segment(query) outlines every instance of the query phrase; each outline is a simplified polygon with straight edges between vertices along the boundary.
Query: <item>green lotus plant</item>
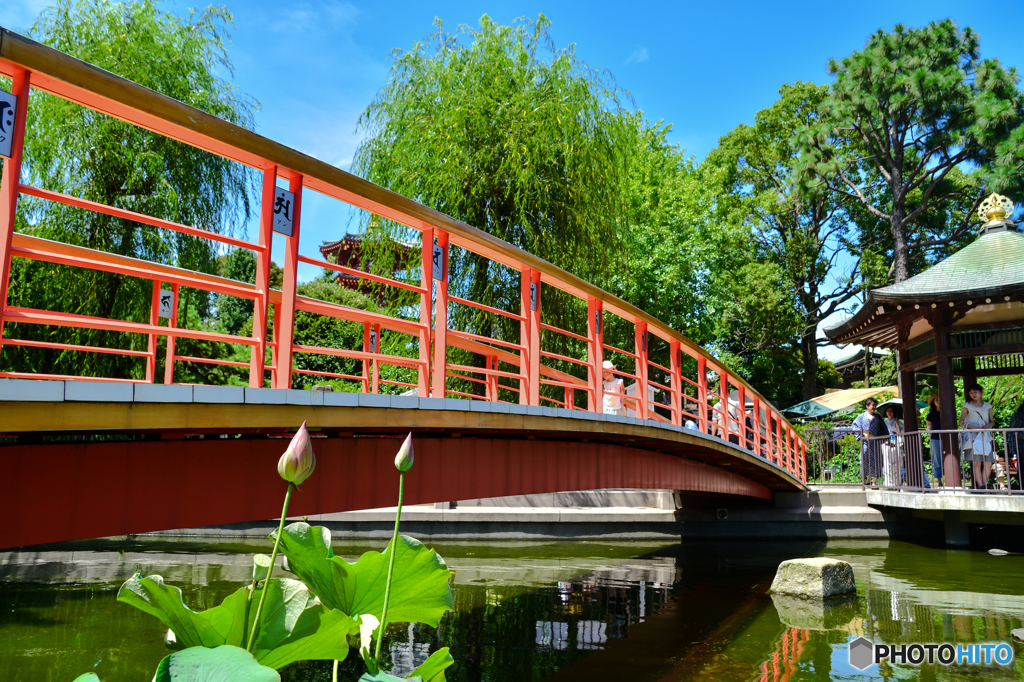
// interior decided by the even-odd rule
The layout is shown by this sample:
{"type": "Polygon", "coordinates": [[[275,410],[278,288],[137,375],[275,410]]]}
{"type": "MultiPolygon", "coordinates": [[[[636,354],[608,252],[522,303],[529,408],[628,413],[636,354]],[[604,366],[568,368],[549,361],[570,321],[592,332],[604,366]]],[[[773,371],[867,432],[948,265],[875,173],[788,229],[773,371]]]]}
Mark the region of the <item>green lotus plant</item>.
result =
{"type": "MultiPolygon", "coordinates": [[[[292,491],[312,474],[316,461],[304,422],[280,459],[277,471],[288,484],[278,529],[269,536],[275,542],[271,556],[255,555],[252,580],[212,608],[198,613],[185,605],[180,589],[165,584],[160,576],[133,575],[120,589],[116,598],[157,618],[168,628],[168,640],[181,649],[162,659],[154,679],[158,682],[280,681],[277,670],[295,661],[333,659],[335,680],[340,662],[349,652],[349,637],[359,637],[359,652],[369,671],[360,682],[385,682],[400,679],[380,670],[379,661],[384,630],[389,622],[420,622],[436,627],[444,613],[452,608],[450,573],[441,556],[412,538],[398,534],[404,490],[404,477],[413,465],[412,433],[405,439],[394,462],[399,472],[399,499],[393,538],[383,552],[365,552],[354,564],[332,554],[330,530],[300,522],[284,526],[292,491]],[[299,579],[272,577],[279,550],[287,560],[285,568],[299,579]],[[258,603],[250,625],[250,611],[253,600],[258,603]],[[376,648],[371,656],[372,637],[376,636],[376,648]]],[[[448,649],[443,647],[403,679],[415,682],[445,682],[444,670],[454,663],[448,649]]],[[[99,682],[91,672],[75,682],[99,682]]]]}

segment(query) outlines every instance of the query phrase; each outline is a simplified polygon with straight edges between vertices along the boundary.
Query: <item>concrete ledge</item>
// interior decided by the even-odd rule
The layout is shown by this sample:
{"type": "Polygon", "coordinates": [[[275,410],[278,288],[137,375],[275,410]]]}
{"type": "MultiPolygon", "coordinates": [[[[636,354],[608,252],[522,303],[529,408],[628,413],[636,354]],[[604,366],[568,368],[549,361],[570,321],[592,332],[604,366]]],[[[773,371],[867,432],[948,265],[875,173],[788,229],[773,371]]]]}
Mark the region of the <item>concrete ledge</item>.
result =
{"type": "Polygon", "coordinates": [[[100,382],[68,380],[64,382],[64,401],[101,402],[132,402],[134,398],[134,384],[124,382],[100,382]]]}
{"type": "Polygon", "coordinates": [[[193,389],[193,403],[221,404],[237,404],[245,402],[245,394],[244,387],[234,386],[214,386],[196,385],[192,387],[193,389]]]}
{"type": "Polygon", "coordinates": [[[865,492],[867,504],[875,506],[895,507],[923,511],[999,512],[1004,513],[1024,514],[1024,494],[1011,495],[994,493],[982,494],[975,494],[963,492],[951,492],[925,493],[879,490],[869,490],[865,492]]]}
{"type": "Polygon", "coordinates": [[[14,379],[0,379],[0,401],[61,402],[65,400],[65,382],[61,381],[14,379]]]}
{"type": "Polygon", "coordinates": [[[282,405],[287,404],[285,392],[280,390],[265,388],[256,388],[244,387],[245,404],[265,404],[282,405]]]}
{"type": "Polygon", "coordinates": [[[180,403],[191,403],[193,399],[193,385],[169,384],[171,385],[138,383],[134,387],[134,402],[180,403]]]}

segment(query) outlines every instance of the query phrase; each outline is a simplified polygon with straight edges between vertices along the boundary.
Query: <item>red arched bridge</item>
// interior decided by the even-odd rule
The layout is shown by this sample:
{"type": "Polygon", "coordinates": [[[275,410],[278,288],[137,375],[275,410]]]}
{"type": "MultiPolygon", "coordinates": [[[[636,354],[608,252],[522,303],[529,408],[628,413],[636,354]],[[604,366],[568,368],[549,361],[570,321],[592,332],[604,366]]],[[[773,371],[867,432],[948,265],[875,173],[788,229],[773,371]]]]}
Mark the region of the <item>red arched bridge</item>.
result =
{"type": "Polygon", "coordinates": [[[326,513],[394,504],[396,494],[392,458],[405,431],[416,431],[417,466],[407,485],[409,503],[609,487],[670,488],[708,494],[770,498],[773,490],[802,489],[806,480],[804,442],[774,407],[708,353],[650,315],[523,250],[370,182],[1,28],[0,73],[12,79],[16,103],[10,156],[5,158],[0,193],[0,350],[16,345],[79,353],[111,353],[138,358],[145,368],[137,379],[0,371],[0,458],[5,472],[0,547],[272,518],[281,499],[275,464],[289,434],[305,419],[315,434],[319,468],[293,503],[294,514],[326,513]],[[48,93],[262,172],[259,230],[253,242],[26,184],[21,162],[31,91],[48,93]],[[14,232],[20,196],[28,196],[200,238],[256,254],[255,284],[247,283],[14,232]],[[419,235],[419,282],[400,280],[307,255],[300,245],[303,200],[313,191],[407,227],[419,235]],[[152,281],[147,321],[114,319],[8,305],[15,257],[152,281]],[[313,265],[415,297],[418,310],[391,316],[296,295],[298,265],[313,265]],[[511,311],[449,293],[448,260],[456,247],[518,274],[521,296],[511,311]],[[248,300],[254,303],[252,334],[247,336],[190,328],[177,316],[180,286],[248,300]],[[347,348],[297,344],[293,333],[297,311],[362,325],[362,345],[347,348]],[[137,340],[132,348],[79,345],[14,333],[15,325],[43,325],[57,339],[65,328],[109,330],[137,340]],[[248,387],[204,386],[172,382],[183,362],[226,365],[248,373],[248,387]],[[602,362],[611,358],[630,389],[627,414],[603,414],[602,362]],[[174,342],[182,337],[249,348],[249,361],[179,355],[174,342]],[[473,333],[450,323],[458,306],[506,320],[509,339],[473,333]],[[545,317],[545,293],[574,298],[581,312],[575,326],[545,317]],[[303,375],[348,383],[357,393],[293,390],[293,379],[303,375]],[[292,210],[286,234],[275,233],[275,201],[286,181],[292,210]],[[273,239],[284,242],[283,283],[279,291],[269,285],[273,239]],[[356,372],[324,371],[303,360],[318,356],[359,361],[356,372]],[[605,321],[632,327],[628,348],[604,342],[605,321]],[[553,351],[567,345],[577,344],[579,358],[553,351]]]}

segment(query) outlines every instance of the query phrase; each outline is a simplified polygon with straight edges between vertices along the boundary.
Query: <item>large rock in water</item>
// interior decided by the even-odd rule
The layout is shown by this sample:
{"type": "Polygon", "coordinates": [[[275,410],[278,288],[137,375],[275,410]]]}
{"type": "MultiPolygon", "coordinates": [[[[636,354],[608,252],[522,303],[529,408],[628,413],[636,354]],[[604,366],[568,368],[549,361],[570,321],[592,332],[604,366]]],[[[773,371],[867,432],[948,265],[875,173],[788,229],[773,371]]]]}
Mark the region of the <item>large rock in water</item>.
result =
{"type": "Polygon", "coordinates": [[[810,599],[826,599],[856,593],[856,588],[852,566],[847,562],[830,558],[821,557],[806,559],[785,560],[779,567],[771,588],[772,593],[788,595],[810,599]]]}

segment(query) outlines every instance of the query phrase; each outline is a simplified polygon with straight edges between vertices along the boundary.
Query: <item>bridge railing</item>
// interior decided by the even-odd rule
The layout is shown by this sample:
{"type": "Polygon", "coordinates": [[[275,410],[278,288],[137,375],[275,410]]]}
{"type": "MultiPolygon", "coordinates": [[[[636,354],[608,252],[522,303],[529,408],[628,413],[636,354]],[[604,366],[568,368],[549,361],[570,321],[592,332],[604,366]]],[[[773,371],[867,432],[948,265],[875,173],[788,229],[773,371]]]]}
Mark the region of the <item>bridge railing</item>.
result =
{"type": "MultiPolygon", "coordinates": [[[[1022,494],[1020,466],[1024,448],[1024,429],[985,429],[917,431],[886,436],[865,437],[849,426],[832,429],[809,429],[804,431],[808,449],[808,481],[820,485],[858,485],[865,487],[922,492],[933,492],[952,487],[978,489],[974,481],[975,473],[970,454],[977,448],[983,448],[991,461],[989,479],[978,483],[983,487],[993,480],[989,494],[1022,494]],[[951,465],[958,468],[958,478],[952,478],[947,468],[951,465]],[[936,457],[943,455],[943,463],[936,468],[936,457]],[[943,486],[939,485],[938,474],[941,470],[943,486]]],[[[979,476],[985,476],[984,471],[979,469],[979,476]]]]}
{"type": "Polygon", "coordinates": [[[602,363],[607,355],[620,360],[616,373],[632,382],[628,407],[635,416],[681,426],[685,424],[754,452],[801,479],[806,479],[805,442],[781,414],[740,378],[689,339],[634,306],[525,251],[441,213],[315,159],[1,28],[0,73],[12,79],[17,102],[12,155],[5,159],[0,198],[0,348],[17,345],[138,357],[145,361],[144,378],[102,377],[0,372],[3,377],[157,382],[158,337],[166,338],[163,383],[173,383],[175,367],[181,363],[211,363],[247,371],[250,387],[290,388],[297,374],[354,382],[363,393],[412,389],[421,397],[450,397],[494,401],[510,396],[520,404],[603,411],[602,363]],[[67,195],[23,182],[22,156],[30,92],[44,92],[249,167],[262,174],[258,235],[250,241],[67,195]],[[18,197],[30,196],[252,251],[257,259],[254,285],[14,232],[18,197]],[[302,202],[313,191],[413,229],[420,235],[420,282],[402,281],[300,254],[302,202]],[[8,305],[12,258],[30,259],[152,281],[148,323],[8,305]],[[390,316],[297,295],[299,264],[313,265],[414,294],[418,301],[417,319],[390,316]],[[456,246],[516,272],[522,283],[518,312],[502,310],[448,293],[449,251],[456,246]],[[187,328],[178,317],[178,295],[182,286],[254,302],[251,336],[187,328]],[[137,336],[145,341],[145,349],[101,347],[12,337],[4,328],[11,323],[108,330],[137,336]],[[293,335],[297,313],[307,313],[363,325],[363,344],[355,349],[298,344],[293,335]],[[466,306],[520,325],[518,340],[482,336],[450,325],[452,306],[466,306]],[[544,316],[543,287],[551,287],[578,300],[588,310],[584,333],[559,328],[544,316]],[[181,337],[250,348],[249,361],[178,354],[175,341],[181,337]],[[274,194],[283,179],[295,197],[291,236],[274,233],[274,194]],[[323,371],[295,361],[296,353],[361,360],[362,374],[323,371]],[[634,327],[634,343],[625,349],[604,343],[604,321],[609,314],[634,327]],[[586,356],[575,357],[542,349],[543,335],[557,335],[581,344],[586,356]],[[282,289],[270,288],[270,257],[275,238],[284,242],[282,289]],[[407,356],[381,352],[382,333],[402,335],[407,356]],[[480,356],[476,366],[453,362],[452,347],[480,356]],[[171,314],[164,327],[159,313],[165,284],[170,287],[171,314]],[[406,374],[382,376],[384,366],[404,368],[406,374]],[[655,342],[665,358],[660,364],[651,355],[655,342]]]}

